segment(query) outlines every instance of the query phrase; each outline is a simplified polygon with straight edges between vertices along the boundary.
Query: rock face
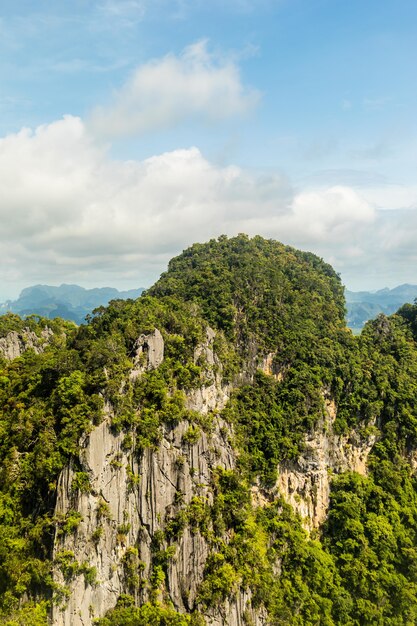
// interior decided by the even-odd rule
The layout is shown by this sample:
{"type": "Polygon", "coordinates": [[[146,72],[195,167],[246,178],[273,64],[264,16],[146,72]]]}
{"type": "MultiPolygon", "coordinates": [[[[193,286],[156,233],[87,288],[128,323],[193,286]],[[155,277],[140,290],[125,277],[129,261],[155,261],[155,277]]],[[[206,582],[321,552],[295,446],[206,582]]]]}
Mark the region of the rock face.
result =
{"type": "Polygon", "coordinates": [[[20,333],[13,331],[9,332],[5,337],[0,338],[0,353],[8,360],[12,360],[22,355],[26,351],[30,349],[34,350],[37,354],[42,352],[44,350],[44,346],[48,343],[53,335],[53,332],[50,328],[46,327],[42,331],[40,337],[28,328],[26,328],[20,333]]]}
{"type": "Polygon", "coordinates": [[[333,402],[328,399],[325,403],[325,415],[321,423],[305,438],[305,450],[296,462],[281,464],[279,469],[278,490],[301,517],[305,527],[309,530],[316,528],[325,520],[329,505],[331,475],[347,471],[353,471],[366,475],[367,460],[370,452],[376,440],[376,434],[367,435],[362,437],[357,433],[346,436],[339,436],[333,432],[333,425],[336,415],[336,408],[333,402]]]}
{"type": "Polygon", "coordinates": [[[134,358],[134,367],[130,375],[132,380],[136,379],[142,373],[147,370],[155,369],[163,362],[164,354],[164,342],[161,334],[159,330],[155,329],[153,333],[147,335],[143,334],[139,337],[135,343],[134,348],[135,353],[134,358]]]}
{"type": "MultiPolygon", "coordinates": [[[[55,583],[69,588],[69,597],[59,606],[53,606],[52,626],[92,626],[95,617],[101,617],[114,606],[122,593],[130,593],[140,603],[156,597],[171,601],[177,611],[186,612],[193,611],[210,548],[209,540],[187,524],[174,543],[167,540],[163,529],[193,502],[210,505],[213,501],[211,478],[214,468],[235,469],[236,455],[229,442],[233,435],[229,425],[218,416],[229,398],[230,388],[222,384],[221,373],[222,367],[213,349],[215,333],[208,327],[205,339],[195,350],[194,361],[207,367],[205,385],[189,392],[186,398],[186,407],[201,414],[214,413],[213,426],[209,434],[193,427],[186,419],[171,428],[165,426],[158,449],[146,449],[141,456],[136,455],[134,435],[112,431],[112,406],[106,405],[104,421],[81,440],[78,463],[67,467],[60,476],[56,508],[57,530],[54,547],[55,583]],[[166,579],[163,588],[152,585],[152,563],[156,552],[166,556],[166,579]]],[[[340,437],[332,431],[337,409],[328,397],[322,423],[306,438],[304,451],[296,463],[281,464],[275,494],[280,493],[301,516],[307,529],[317,528],[325,519],[329,503],[331,474],[349,470],[365,473],[367,458],[376,436],[340,437]]],[[[234,597],[204,615],[208,626],[262,626],[267,624],[267,615],[252,609],[250,592],[242,589],[234,597]]],[[[152,334],[141,335],[135,343],[134,366],[129,377],[134,381],[146,371],[160,367],[164,357],[164,341],[157,328],[152,334]]],[[[282,375],[273,365],[274,355],[269,354],[263,362],[263,371],[280,381],[282,375]]],[[[259,489],[252,487],[254,506],[264,506],[267,502],[259,489]]]]}
{"type": "MultiPolygon", "coordinates": [[[[150,583],[151,564],[158,532],[196,497],[202,502],[212,503],[211,474],[215,467],[234,469],[236,457],[229,443],[230,428],[218,417],[214,417],[214,426],[210,435],[202,431],[197,437],[189,438],[190,425],[186,420],[171,429],[165,428],[158,450],[147,449],[140,458],[132,452],[134,441],[127,442],[125,434],[111,432],[112,408],[107,406],[105,420],[82,440],[79,461],[82,473],[69,466],[63,471],[59,480],[56,513],[59,522],[54,546],[55,570],[54,576],[56,584],[69,586],[70,594],[65,604],[53,607],[52,622],[53,626],[91,626],[95,617],[101,617],[114,606],[121,593],[132,593],[140,603],[148,600],[152,591],[150,583]],[[74,511],[81,520],[73,533],[62,532],[74,511]],[[88,479],[86,489],[78,489],[80,475],[88,479]],[[73,563],[71,573],[62,563],[73,563]]],[[[177,610],[184,611],[193,609],[209,551],[209,544],[201,534],[186,527],[176,544],[175,553],[168,563],[166,585],[159,593],[170,599],[177,610]]],[[[250,610],[250,593],[241,593],[236,600],[208,613],[205,618],[210,626],[244,626],[244,615],[251,616],[254,626],[265,624],[263,617],[250,610]]],[[[222,387],[220,376],[213,373],[210,383],[187,398],[188,408],[205,413],[222,409],[228,398],[228,389],[222,387]]],[[[163,360],[163,340],[158,330],[150,335],[140,337],[136,345],[135,378],[146,368],[156,368],[163,360]],[[140,356],[146,352],[146,359],[140,356]]],[[[206,342],[196,349],[195,360],[204,355],[208,364],[214,365],[217,359],[212,348],[214,333],[208,329],[206,342]]],[[[160,550],[168,547],[165,540],[161,539],[160,550]]]]}
{"type": "Polygon", "coordinates": [[[275,380],[279,381],[283,380],[284,376],[284,372],[285,368],[281,367],[280,369],[275,363],[276,353],[272,352],[266,355],[263,359],[260,365],[260,369],[266,374],[275,378],[275,380]]]}

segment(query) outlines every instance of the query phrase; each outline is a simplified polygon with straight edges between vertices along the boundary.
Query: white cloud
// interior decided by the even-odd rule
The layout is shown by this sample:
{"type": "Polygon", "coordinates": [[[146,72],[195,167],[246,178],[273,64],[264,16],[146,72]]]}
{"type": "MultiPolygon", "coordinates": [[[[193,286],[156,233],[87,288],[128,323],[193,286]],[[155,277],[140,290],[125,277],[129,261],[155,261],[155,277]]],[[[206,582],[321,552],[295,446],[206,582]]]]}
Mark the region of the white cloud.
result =
{"type": "Polygon", "coordinates": [[[0,278],[3,289],[15,290],[36,282],[78,282],[86,286],[112,284],[120,287],[151,284],[165,267],[169,258],[195,241],[203,241],[223,233],[231,235],[241,232],[261,235],[314,251],[333,263],[349,277],[362,268],[364,277],[368,268],[388,259],[394,267],[404,267],[406,259],[412,259],[417,229],[417,211],[378,211],[354,189],[344,186],[294,192],[288,180],[282,175],[255,174],[235,166],[221,167],[210,162],[195,148],[161,154],[142,161],[115,161],[97,142],[80,119],[69,116],[33,131],[26,129],[0,140],[0,241],[2,252],[0,278]]]}
{"type": "Polygon", "coordinates": [[[358,225],[372,223],[375,219],[375,209],[353,189],[343,186],[334,186],[328,189],[316,191],[309,191],[301,193],[294,198],[292,219],[298,233],[304,232],[312,239],[324,240],[330,237],[338,240],[351,232],[353,227],[357,229],[358,225]]]}
{"type": "Polygon", "coordinates": [[[197,118],[206,121],[216,121],[245,113],[256,105],[260,97],[259,92],[243,86],[237,64],[231,60],[216,57],[207,51],[207,41],[200,41],[188,47],[178,56],[171,54],[139,66],[132,76],[115,96],[113,103],[106,107],[97,107],[91,115],[90,124],[94,132],[104,137],[114,137],[145,133],[157,129],[167,128],[186,120],[197,118]]]}
{"type": "Polygon", "coordinates": [[[417,185],[386,184],[382,186],[370,186],[366,189],[363,190],[364,196],[371,202],[383,209],[417,208],[417,185]]]}

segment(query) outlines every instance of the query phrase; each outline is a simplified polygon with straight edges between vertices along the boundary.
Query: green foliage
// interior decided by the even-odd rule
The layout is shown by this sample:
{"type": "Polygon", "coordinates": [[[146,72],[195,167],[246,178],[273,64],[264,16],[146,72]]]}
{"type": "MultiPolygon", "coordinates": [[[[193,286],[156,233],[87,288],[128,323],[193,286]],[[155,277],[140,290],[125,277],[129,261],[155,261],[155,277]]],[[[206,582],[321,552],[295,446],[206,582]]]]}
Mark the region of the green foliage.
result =
{"type": "Polygon", "coordinates": [[[25,321],[17,315],[9,312],[5,314],[0,316],[0,337],[5,337],[8,333],[12,332],[16,332],[20,333],[26,328],[30,328],[30,326],[34,327],[33,326],[32,320],[25,321]]]}
{"type": "Polygon", "coordinates": [[[75,532],[82,520],[81,514],[77,511],[69,511],[60,525],[60,529],[62,533],[67,534],[75,532]]]}
{"type": "Polygon", "coordinates": [[[126,551],[123,557],[122,561],[126,584],[129,590],[133,592],[140,587],[141,583],[141,573],[145,567],[145,564],[140,561],[138,557],[138,550],[133,547],[129,547],[126,551]]]}
{"type": "Polygon", "coordinates": [[[323,390],[335,393],[355,349],[354,339],[344,326],[344,298],[340,280],[331,267],[312,254],[300,252],[273,241],[239,235],[231,240],[223,236],[206,244],[196,244],[171,261],[167,271],[148,293],[161,298],[174,297],[194,302],[213,327],[221,331],[234,343],[225,342],[221,334],[216,346],[225,362],[226,378],[241,383],[237,369],[244,369],[248,384],[236,390],[222,416],[236,427],[237,445],[245,451],[240,463],[267,483],[274,482],[278,461],[295,459],[300,452],[305,432],[311,430],[323,414],[323,390]],[[272,376],[263,376],[255,370],[267,354],[272,360],[272,376]]]}
{"type": "Polygon", "coordinates": [[[99,520],[106,519],[108,520],[111,519],[111,513],[110,508],[107,502],[102,498],[100,498],[97,508],[97,516],[99,520]]]}
{"type": "Polygon", "coordinates": [[[254,607],[263,605],[268,612],[270,623],[275,625],[311,625],[315,624],[338,625],[353,624],[351,613],[353,602],[348,592],[344,589],[333,556],[326,551],[319,541],[310,540],[290,506],[279,500],[257,509],[252,506],[248,483],[235,472],[218,469],[214,476],[214,501],[211,510],[214,533],[211,537],[212,551],[206,563],[204,579],[200,586],[198,598],[203,607],[217,606],[225,600],[232,599],[239,589],[252,589],[254,607]],[[281,573],[276,573],[277,563],[281,573]],[[227,542],[221,537],[230,537],[227,542]]]}
{"type": "Polygon", "coordinates": [[[302,449],[305,435],[323,414],[323,399],[320,393],[320,380],[311,373],[291,370],[284,383],[280,383],[259,371],[256,373],[253,384],[242,387],[235,392],[223,413],[225,419],[235,425],[238,438],[238,445],[245,451],[239,462],[253,474],[258,475],[267,483],[273,483],[276,479],[277,464],[284,459],[290,460],[297,458],[302,449]]]}
{"type": "MultiPolygon", "coordinates": [[[[42,337],[42,331],[46,328],[52,330],[55,336],[52,340],[52,343],[59,343],[59,340],[63,333],[72,333],[75,329],[75,325],[71,322],[65,321],[59,318],[52,320],[46,318],[38,315],[30,315],[23,318],[14,313],[8,312],[0,316],[0,337],[5,337],[11,332],[16,332],[24,339],[25,332],[29,331],[34,333],[40,340],[42,337]]],[[[40,343],[44,342],[41,339],[40,343]]]]}
{"type": "Polygon", "coordinates": [[[71,486],[71,490],[74,492],[78,491],[82,493],[89,493],[91,490],[91,486],[89,476],[86,472],[76,472],[74,475],[71,486]]]}
{"type": "Polygon", "coordinates": [[[415,306],[407,305],[399,311],[399,315],[388,318],[381,316],[367,325],[358,341],[350,376],[340,397],[339,414],[346,424],[359,426],[361,421],[376,422],[379,436],[369,460],[370,476],[364,477],[353,474],[342,475],[333,481],[330,511],[324,528],[323,545],[334,558],[343,585],[353,600],[351,616],[355,623],[410,624],[417,622],[417,571],[415,565],[417,538],[417,483],[409,463],[410,453],[417,445],[417,408],[415,402],[417,390],[417,348],[414,328],[415,318],[415,306]]]}
{"type": "Polygon", "coordinates": [[[417,340],[417,299],[414,304],[406,304],[401,307],[398,312],[398,315],[402,317],[408,324],[415,340],[417,340]]]}
{"type": "Polygon", "coordinates": [[[91,540],[94,542],[92,543],[98,544],[100,540],[103,535],[104,531],[103,527],[100,525],[96,527],[91,537],[91,540]]]}
{"type": "Polygon", "coordinates": [[[200,587],[198,601],[205,606],[215,606],[220,604],[237,591],[239,585],[240,579],[239,575],[230,563],[224,562],[224,556],[221,554],[213,554],[208,560],[204,580],[200,587]]]}
{"type": "MultiPolygon", "coordinates": [[[[417,482],[410,465],[417,443],[417,304],[404,306],[391,319],[382,316],[367,325],[358,339],[345,329],[342,286],[336,273],[318,257],[269,241],[242,235],[193,246],[171,262],[168,270],[151,290],[137,301],[113,301],[108,308],[98,308],[88,325],[77,328],[57,320],[53,321],[54,338],[41,355],[29,350],[12,362],[0,362],[0,624],[45,626],[48,605],[39,598],[50,600],[55,592],[51,567],[59,567],[68,583],[82,574],[86,584],[96,584],[97,572],[86,562],[77,562],[73,553],[64,551],[51,560],[54,531],[75,534],[81,519],[75,508],[62,519],[53,518],[57,479],[62,468],[70,462],[75,470],[70,496],[75,503],[79,494],[91,491],[89,477],[78,465],[80,439],[101,421],[105,401],[113,406],[113,430],[122,434],[124,453],[133,457],[158,448],[163,434],[184,420],[188,425],[177,458],[177,468],[185,464],[189,447],[196,444],[203,430],[209,435],[217,416],[196,414],[187,409],[187,394],[221,376],[224,384],[232,383],[231,398],[221,417],[230,424],[238,460],[237,471],[214,470],[209,497],[194,496],[190,502],[178,487],[169,518],[158,520],[161,528],[153,534],[149,581],[144,581],[137,548],[128,547],[121,562],[128,591],[135,595],[146,586],[152,601],[138,608],[125,596],[107,616],[97,622],[100,626],[201,625],[200,615],[180,615],[159,600],[167,597],[166,574],[185,528],[204,537],[210,550],[198,595],[201,608],[215,607],[250,588],[253,606],[266,609],[271,625],[410,625],[417,622],[417,482]],[[367,438],[371,432],[377,435],[366,477],[344,473],[333,480],[328,521],[316,535],[308,537],[290,508],[272,490],[279,462],[296,460],[303,448],[306,433],[322,425],[326,401],[333,400],[338,412],[333,428],[340,434],[367,438]],[[146,369],[146,353],[137,360],[136,338],[154,332],[156,327],[162,332],[165,348],[164,360],[157,369],[146,369]],[[216,330],[213,346],[216,358],[210,361],[202,354],[195,359],[196,348],[207,341],[207,324],[216,330]],[[251,492],[255,485],[264,495],[264,507],[253,506],[251,492]],[[139,376],[128,376],[135,367],[143,368],[139,376]],[[266,358],[265,372],[258,370],[266,358]]],[[[7,315],[0,319],[0,336],[28,328],[40,338],[46,320],[7,315]]],[[[103,532],[102,523],[112,515],[103,497],[97,505],[97,528],[90,539],[98,545],[103,532]]],[[[127,517],[116,529],[122,542],[131,529],[127,517]]],[[[135,489],[141,477],[128,469],[129,489],[135,489]]],[[[109,461],[114,472],[120,468],[120,456],[109,461]]]]}
{"type": "Polygon", "coordinates": [[[37,604],[28,603],[8,617],[3,620],[0,614],[0,624],[3,626],[47,626],[48,622],[47,620],[48,612],[48,603],[44,601],[37,604]]]}
{"type": "Polygon", "coordinates": [[[191,616],[179,614],[170,607],[157,603],[152,604],[148,603],[144,604],[140,607],[133,607],[124,596],[116,608],[109,612],[105,618],[96,620],[97,626],[193,626],[198,624],[191,616]]]}
{"type": "MultiPolygon", "coordinates": [[[[359,622],[373,623],[373,619],[385,624],[415,623],[417,619],[417,581],[415,540],[417,528],[417,499],[415,489],[410,484],[404,485],[411,500],[401,506],[391,493],[375,483],[374,479],[353,474],[347,474],[338,478],[333,484],[331,507],[325,530],[324,544],[333,555],[344,586],[349,592],[353,600],[353,618],[359,622]]],[[[398,473],[403,473],[403,484],[406,477],[404,469],[398,473]]]]}
{"type": "Polygon", "coordinates": [[[328,325],[343,326],[344,314],[343,288],[338,277],[331,267],[311,253],[303,253],[273,241],[255,237],[251,239],[243,235],[230,239],[224,236],[205,244],[196,244],[169,262],[168,270],[147,293],[156,296],[175,296],[184,301],[194,301],[200,306],[204,317],[213,327],[224,330],[227,336],[242,345],[254,339],[265,349],[275,349],[277,340],[285,341],[285,336],[304,332],[302,328],[307,319],[309,323],[305,331],[314,334],[328,333],[328,325]]]}
{"type": "Polygon", "coordinates": [[[86,584],[93,585],[96,583],[97,571],[95,567],[91,567],[86,561],[80,563],[76,560],[73,552],[67,550],[56,553],[55,562],[61,571],[66,581],[69,582],[77,576],[83,573],[86,584]]]}
{"type": "Polygon", "coordinates": [[[193,445],[198,442],[201,436],[201,432],[199,427],[197,426],[193,426],[191,425],[184,434],[182,440],[186,443],[193,445]]]}

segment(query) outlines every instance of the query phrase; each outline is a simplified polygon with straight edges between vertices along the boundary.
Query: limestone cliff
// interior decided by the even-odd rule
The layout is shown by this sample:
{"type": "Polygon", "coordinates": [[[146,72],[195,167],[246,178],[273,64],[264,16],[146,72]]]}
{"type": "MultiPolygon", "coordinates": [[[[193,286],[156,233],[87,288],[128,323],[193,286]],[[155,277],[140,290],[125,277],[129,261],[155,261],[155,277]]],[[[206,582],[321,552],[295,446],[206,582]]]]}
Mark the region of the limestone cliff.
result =
{"type": "MultiPolygon", "coordinates": [[[[133,452],[134,440],[126,447],[125,434],[112,432],[112,407],[107,405],[103,422],[80,441],[79,473],[70,464],[60,475],[56,508],[57,532],[54,546],[55,582],[69,589],[69,596],[61,605],[53,607],[52,622],[54,626],[91,626],[94,617],[102,616],[115,605],[119,595],[132,592],[139,603],[148,600],[151,594],[151,565],[158,532],[196,497],[203,502],[212,503],[211,475],[214,468],[234,469],[236,462],[236,455],[229,442],[232,434],[229,427],[218,415],[228,400],[228,387],[223,385],[220,375],[212,375],[211,383],[192,392],[187,397],[187,408],[205,414],[214,411],[215,417],[211,432],[194,434],[190,423],[183,421],[172,428],[164,428],[162,440],[157,450],[147,449],[139,459],[133,452]],[[63,529],[74,514],[79,522],[75,532],[67,534],[63,529]],[[81,474],[88,477],[88,485],[80,489],[77,479],[81,474]]],[[[169,599],[177,610],[184,612],[194,608],[210,547],[208,541],[199,532],[186,527],[175,547],[168,566],[165,587],[158,591],[162,599],[169,599]]],[[[242,591],[235,599],[206,614],[207,624],[213,626],[243,626],[249,614],[255,626],[265,624],[262,615],[251,610],[250,591],[242,591]]],[[[161,333],[156,329],[152,334],[141,336],[135,344],[134,368],[129,376],[135,380],[144,371],[158,367],[163,361],[164,346],[161,333]]],[[[208,365],[219,362],[212,348],[215,333],[208,328],[206,341],[195,349],[195,361],[203,354],[208,365]]],[[[167,542],[163,539],[159,549],[168,549],[167,542]]]]}
{"type": "MultiPolygon", "coordinates": [[[[55,583],[67,589],[68,597],[53,608],[52,626],[91,626],[95,617],[101,617],[114,606],[122,593],[133,594],[139,604],[157,596],[162,600],[171,602],[179,612],[188,612],[194,610],[211,543],[197,530],[186,526],[175,544],[167,542],[163,532],[167,524],[197,498],[210,505],[213,501],[211,479],[216,466],[228,470],[236,468],[236,453],[230,443],[233,439],[232,429],[219,415],[229,399],[230,386],[224,385],[220,373],[213,374],[212,365],[221,371],[221,364],[213,349],[215,333],[208,327],[205,341],[196,348],[194,355],[195,362],[203,355],[209,374],[208,383],[189,392],[186,399],[187,408],[202,414],[215,413],[211,432],[193,431],[193,426],[185,420],[172,427],[164,426],[162,439],[157,449],[148,449],[140,456],[134,453],[135,441],[112,429],[113,408],[106,404],[104,421],[81,439],[77,468],[72,464],[66,467],[59,479],[56,512],[57,530],[54,547],[55,583]],[[155,549],[169,553],[166,582],[156,593],[152,586],[152,563],[155,549]],[[67,532],[71,519],[75,519],[76,531],[67,532]]],[[[332,431],[337,409],[334,402],[326,397],[323,421],[306,437],[304,451],[296,462],[280,464],[277,485],[267,493],[252,487],[252,500],[255,507],[266,505],[281,494],[300,516],[307,530],[317,528],[326,519],[332,474],[350,470],[365,474],[367,457],[375,441],[375,435],[339,436],[332,431]]],[[[254,626],[266,625],[267,619],[262,610],[252,608],[250,591],[242,587],[236,595],[216,608],[205,611],[206,623],[211,626],[244,626],[249,618],[254,626]]],[[[159,329],[140,337],[136,342],[130,379],[135,381],[145,372],[159,367],[164,360],[164,342],[159,329]]],[[[277,374],[272,365],[273,355],[268,354],[262,362],[265,373],[280,381],[284,376],[277,374]]]]}
{"type": "Polygon", "coordinates": [[[325,403],[325,412],[322,422],[317,425],[314,431],[306,434],[304,451],[296,461],[283,463],[279,466],[278,490],[301,517],[304,525],[308,531],[318,527],[325,521],[329,505],[331,480],[333,475],[343,472],[352,471],[363,475],[367,473],[367,459],[377,437],[374,432],[360,431],[341,436],[335,433],[333,429],[336,413],[336,408],[333,401],[327,399],[325,403]]]}
{"type": "Polygon", "coordinates": [[[41,332],[39,336],[28,328],[24,328],[21,332],[11,331],[4,337],[0,337],[0,352],[6,360],[12,360],[20,356],[29,349],[31,349],[37,354],[43,351],[44,347],[50,342],[53,332],[50,328],[46,327],[41,332]]]}
{"type": "Polygon", "coordinates": [[[319,258],[272,241],[242,236],[197,244],[172,261],[156,285],[136,301],[117,300],[93,313],[87,324],[76,327],[59,320],[21,320],[12,314],[1,319],[0,436],[0,623],[48,626],[115,626],[165,624],[180,626],[278,626],[417,623],[416,541],[417,533],[417,305],[406,306],[394,316],[371,321],[357,338],[345,328],[343,288],[334,270],[319,258]]]}

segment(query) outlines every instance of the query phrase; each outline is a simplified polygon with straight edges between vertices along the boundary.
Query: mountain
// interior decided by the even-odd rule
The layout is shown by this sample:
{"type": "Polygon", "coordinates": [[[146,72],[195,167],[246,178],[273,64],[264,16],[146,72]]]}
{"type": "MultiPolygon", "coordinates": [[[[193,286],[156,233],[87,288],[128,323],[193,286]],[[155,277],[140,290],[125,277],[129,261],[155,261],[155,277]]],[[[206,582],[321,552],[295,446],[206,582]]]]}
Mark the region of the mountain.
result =
{"type": "Polygon", "coordinates": [[[0,537],[0,624],[51,626],[217,626],[417,624],[417,305],[407,304],[391,317],[382,315],[367,324],[357,338],[346,328],[343,288],[335,271],[318,257],[269,240],[241,235],[194,245],[172,260],[158,282],[137,300],[115,300],[78,328],[64,320],[22,319],[11,313],[0,318],[0,537]]]}
{"type": "Polygon", "coordinates": [[[9,311],[24,316],[35,314],[51,319],[55,317],[59,317],[80,324],[84,322],[86,315],[90,315],[95,308],[107,305],[111,300],[137,298],[142,292],[143,288],[121,291],[110,287],[86,289],[77,285],[62,284],[58,287],[45,285],[36,285],[23,289],[17,301],[8,301],[0,305],[0,314],[9,311]]]}
{"type": "Polygon", "coordinates": [[[362,291],[360,292],[345,291],[347,310],[347,323],[350,328],[360,330],[368,320],[375,318],[378,314],[383,313],[387,315],[391,315],[401,307],[405,303],[413,302],[417,297],[417,285],[404,284],[391,289],[386,288],[373,292],[362,291]]]}

